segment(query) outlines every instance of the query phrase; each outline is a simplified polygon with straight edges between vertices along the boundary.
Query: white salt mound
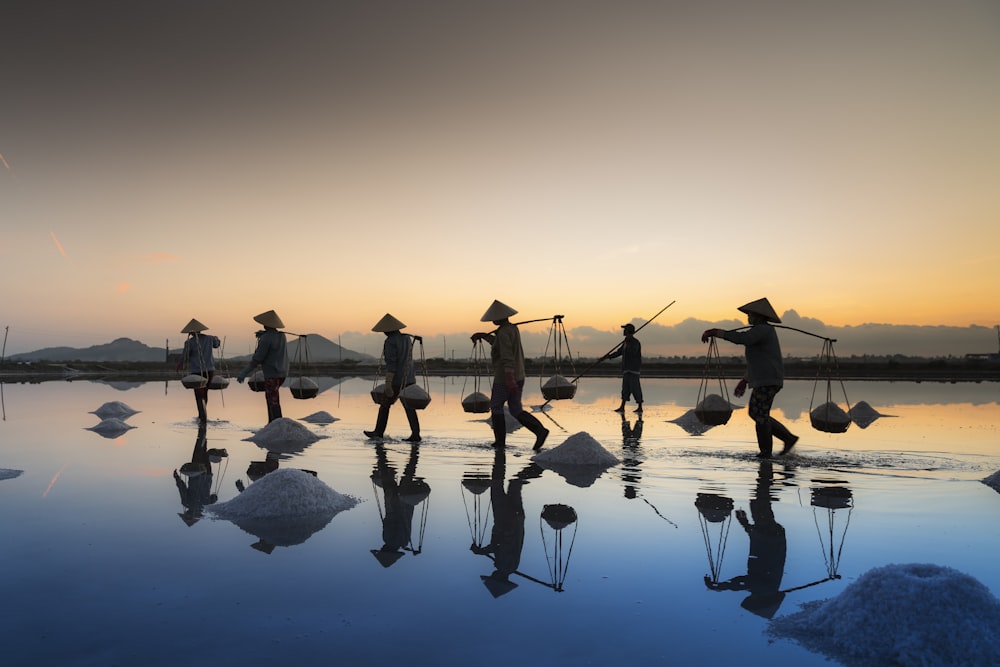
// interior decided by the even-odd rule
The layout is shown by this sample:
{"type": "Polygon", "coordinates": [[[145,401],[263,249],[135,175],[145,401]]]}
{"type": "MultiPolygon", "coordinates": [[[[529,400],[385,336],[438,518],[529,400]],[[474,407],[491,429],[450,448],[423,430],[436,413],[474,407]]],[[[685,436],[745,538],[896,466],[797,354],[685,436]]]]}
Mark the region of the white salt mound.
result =
{"type": "Polygon", "coordinates": [[[329,413],[325,411],[319,411],[302,418],[302,421],[317,424],[328,424],[338,420],[338,418],[334,417],[329,413]]]}
{"type": "Polygon", "coordinates": [[[113,417],[120,419],[125,419],[139,412],[122,402],[118,401],[113,401],[105,403],[96,410],[91,412],[102,419],[113,417]]]}
{"type": "Polygon", "coordinates": [[[209,506],[210,511],[222,518],[237,522],[244,520],[280,520],[307,518],[315,516],[328,516],[352,508],[358,503],[357,499],[337,492],[313,475],[303,471],[289,468],[276,470],[263,476],[231,500],[209,506]]]}
{"type": "Polygon", "coordinates": [[[103,419],[100,423],[88,429],[96,432],[102,435],[113,437],[124,433],[131,429],[136,428],[115,417],[103,419]]]}
{"type": "Polygon", "coordinates": [[[835,598],[803,604],[802,611],[771,620],[767,634],[793,639],[808,649],[848,665],[1000,665],[1000,602],[983,583],[951,568],[930,564],[885,565],[866,572],[835,598]]]}
{"type": "Polygon", "coordinates": [[[851,423],[851,417],[839,406],[835,403],[831,402],[827,402],[813,409],[810,413],[810,419],[813,426],[820,430],[830,432],[842,432],[846,430],[851,423]]]}
{"type": "Polygon", "coordinates": [[[272,421],[266,426],[258,431],[254,435],[244,439],[265,447],[280,446],[302,446],[310,444],[322,438],[293,419],[281,417],[272,421]]]}
{"type": "Polygon", "coordinates": [[[563,443],[556,447],[542,452],[532,457],[532,460],[542,463],[577,465],[611,466],[620,463],[619,459],[609,452],[598,442],[586,432],[579,432],[567,438],[563,443]]]}
{"type": "Polygon", "coordinates": [[[696,407],[696,410],[701,410],[717,412],[731,411],[732,409],[728,401],[724,399],[721,395],[715,394],[707,394],[696,407]]]}

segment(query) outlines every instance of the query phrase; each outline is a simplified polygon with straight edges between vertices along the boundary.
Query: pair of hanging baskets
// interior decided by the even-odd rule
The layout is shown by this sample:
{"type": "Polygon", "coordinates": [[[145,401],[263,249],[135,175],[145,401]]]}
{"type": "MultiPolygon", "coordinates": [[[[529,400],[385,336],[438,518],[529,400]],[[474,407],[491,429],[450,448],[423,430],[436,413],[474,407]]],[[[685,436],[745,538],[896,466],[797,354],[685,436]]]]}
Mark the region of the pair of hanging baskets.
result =
{"type": "MultiPolygon", "coordinates": [[[[488,358],[485,352],[485,347],[482,339],[477,339],[474,343],[469,363],[469,373],[466,377],[466,383],[470,375],[473,379],[473,391],[465,396],[461,403],[464,412],[476,414],[488,413],[490,409],[490,397],[481,391],[481,385],[488,382],[491,375],[488,358]]],[[[463,394],[465,389],[465,383],[463,383],[463,394]]]]}
{"type": "MultiPolygon", "coordinates": [[[[420,364],[423,387],[416,383],[405,386],[399,391],[398,398],[405,407],[417,410],[425,409],[431,401],[431,397],[427,388],[427,371],[426,364],[421,336],[410,335],[410,348],[404,372],[407,376],[411,365],[415,363],[413,352],[413,348],[419,341],[420,349],[420,364]]],[[[378,374],[375,380],[376,384],[370,394],[374,402],[380,406],[395,399],[385,395],[385,382],[378,383],[378,374]]],[[[380,357],[380,366],[383,361],[380,357]]]]}
{"type": "Polygon", "coordinates": [[[722,367],[716,339],[712,336],[706,356],[705,371],[700,383],[695,411],[696,418],[703,424],[707,426],[717,426],[727,424],[733,412],[731,403],[728,399],[728,392],[722,374],[722,367]],[[709,393],[709,387],[713,380],[717,380],[719,388],[719,394],[709,393]]]}
{"type": "Polygon", "coordinates": [[[810,404],[810,421],[813,428],[822,432],[837,434],[846,432],[851,424],[850,406],[842,379],[837,378],[842,390],[847,410],[840,407],[833,399],[833,388],[834,376],[839,376],[836,357],[833,348],[833,340],[825,338],[823,348],[821,352],[816,379],[810,404]],[[812,404],[816,397],[816,390],[822,380],[825,384],[826,401],[813,409],[812,404]]]}
{"type": "Polygon", "coordinates": [[[553,350],[552,360],[555,374],[539,386],[545,401],[574,399],[577,389],[577,383],[566,379],[562,374],[562,366],[564,359],[571,371],[575,371],[567,333],[561,315],[556,315],[553,319],[545,354],[547,359],[550,346],[553,350]]]}

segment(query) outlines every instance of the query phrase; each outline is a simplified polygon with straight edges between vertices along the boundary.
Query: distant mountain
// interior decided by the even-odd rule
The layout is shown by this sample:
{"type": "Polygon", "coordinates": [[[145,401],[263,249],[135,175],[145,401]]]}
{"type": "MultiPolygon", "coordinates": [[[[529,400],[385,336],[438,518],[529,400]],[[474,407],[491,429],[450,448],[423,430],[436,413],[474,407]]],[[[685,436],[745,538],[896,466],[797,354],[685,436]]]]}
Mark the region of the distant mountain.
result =
{"type": "MultiPolygon", "coordinates": [[[[166,362],[166,349],[162,347],[150,347],[138,341],[127,338],[119,338],[110,343],[83,348],[61,347],[42,348],[36,351],[12,355],[7,358],[14,362],[67,362],[76,361],[99,362],[166,362]]],[[[370,355],[349,350],[318,334],[310,334],[305,338],[290,337],[288,345],[289,358],[292,363],[301,362],[326,363],[344,361],[373,362],[378,360],[370,355]]],[[[229,358],[236,361],[249,359],[250,355],[229,358]]],[[[180,349],[172,349],[171,356],[179,355],[180,349]]]]}
{"type": "Polygon", "coordinates": [[[105,362],[110,361],[142,361],[163,362],[166,358],[166,348],[148,346],[138,341],[127,338],[119,338],[110,343],[83,348],[59,347],[44,348],[37,351],[13,355],[8,358],[12,361],[51,361],[55,362],[78,361],[105,362]]]}
{"type": "MultiPolygon", "coordinates": [[[[347,349],[319,334],[313,333],[300,338],[289,337],[288,344],[288,353],[290,362],[294,363],[299,362],[335,363],[342,361],[355,361],[365,363],[374,363],[378,359],[370,355],[347,349]]],[[[252,355],[244,355],[240,357],[233,357],[234,360],[247,360],[252,355]]]]}

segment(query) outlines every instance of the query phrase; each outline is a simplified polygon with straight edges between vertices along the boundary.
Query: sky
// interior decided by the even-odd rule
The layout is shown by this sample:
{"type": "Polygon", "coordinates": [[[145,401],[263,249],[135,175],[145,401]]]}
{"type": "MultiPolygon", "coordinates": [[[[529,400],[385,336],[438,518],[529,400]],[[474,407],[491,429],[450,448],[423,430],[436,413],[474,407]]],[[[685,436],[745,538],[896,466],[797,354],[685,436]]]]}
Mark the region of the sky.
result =
{"type": "MultiPolygon", "coordinates": [[[[431,2],[187,0],[165,3],[16,0],[0,6],[0,324],[7,328],[7,355],[61,344],[80,348],[122,337],[178,347],[181,328],[194,316],[227,341],[229,355],[250,351],[257,313],[275,309],[291,331],[354,339],[389,311],[422,336],[438,336],[447,355],[468,356],[479,317],[498,298],[528,320],[561,314],[577,354],[600,354],[628,320],[641,323],[674,301],[654,324],[681,331],[742,319],[735,307],[765,295],[779,312],[858,335],[872,328],[958,334],[924,353],[995,352],[1000,250],[1000,7],[993,1],[595,1],[431,2]]],[[[648,350],[663,355],[705,352],[696,339],[648,350]]],[[[881,352],[858,337],[844,342],[852,353],[881,352]]]]}

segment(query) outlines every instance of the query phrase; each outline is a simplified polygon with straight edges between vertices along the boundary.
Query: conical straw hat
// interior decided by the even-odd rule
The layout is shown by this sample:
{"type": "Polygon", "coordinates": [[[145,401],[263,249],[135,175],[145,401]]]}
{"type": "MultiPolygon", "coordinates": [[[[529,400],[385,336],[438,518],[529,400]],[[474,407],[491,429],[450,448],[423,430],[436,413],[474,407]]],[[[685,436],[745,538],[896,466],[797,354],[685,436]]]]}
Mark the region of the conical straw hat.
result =
{"type": "Polygon", "coordinates": [[[253,320],[266,327],[279,328],[283,328],[285,325],[274,310],[270,310],[253,317],[253,320]]]}
{"type": "Polygon", "coordinates": [[[208,329],[208,327],[196,319],[191,319],[189,323],[179,332],[184,333],[196,333],[204,331],[208,329]]]}
{"type": "Polygon", "coordinates": [[[747,314],[756,314],[762,316],[767,320],[774,323],[780,323],[781,321],[772,307],[767,298],[761,298],[739,307],[738,310],[747,314]]]}
{"type": "Polygon", "coordinates": [[[505,319],[517,313],[518,311],[503,303],[495,299],[493,302],[481,318],[481,321],[486,322],[491,322],[505,319]]]}
{"type": "Polygon", "coordinates": [[[401,330],[407,326],[391,314],[387,313],[372,327],[372,332],[388,332],[401,330]]]}

